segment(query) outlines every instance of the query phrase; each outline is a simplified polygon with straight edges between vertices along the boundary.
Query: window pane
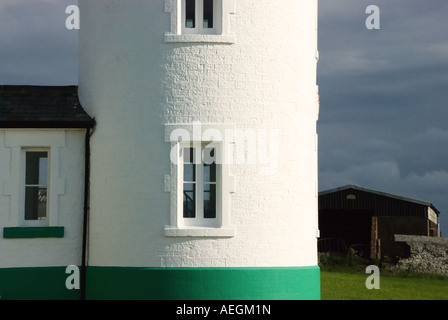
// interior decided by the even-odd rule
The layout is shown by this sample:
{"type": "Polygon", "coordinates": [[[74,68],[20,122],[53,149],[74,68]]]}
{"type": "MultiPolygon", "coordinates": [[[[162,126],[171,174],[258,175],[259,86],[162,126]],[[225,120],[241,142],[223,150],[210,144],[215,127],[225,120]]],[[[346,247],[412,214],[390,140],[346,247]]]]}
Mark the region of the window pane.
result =
{"type": "Polygon", "coordinates": [[[183,178],[184,182],[192,182],[196,181],[196,173],[195,171],[196,167],[194,163],[193,164],[194,156],[194,148],[185,148],[184,151],[184,164],[183,166],[184,176],[183,178]]]}
{"type": "Polygon", "coordinates": [[[205,184],[204,187],[204,218],[216,218],[216,185],[214,184],[205,184]]]}
{"type": "Polygon", "coordinates": [[[183,217],[186,218],[194,218],[195,216],[195,201],[195,191],[196,187],[195,184],[191,183],[184,183],[183,186],[184,187],[183,192],[183,217]]]}
{"type": "Polygon", "coordinates": [[[216,182],[216,163],[215,152],[215,148],[204,148],[204,152],[203,156],[204,162],[204,182],[216,182]]]}
{"type": "Polygon", "coordinates": [[[26,176],[25,180],[27,185],[47,185],[47,171],[48,163],[47,152],[26,152],[26,176]]]}
{"type": "Polygon", "coordinates": [[[195,0],[185,0],[186,5],[185,10],[186,16],[185,27],[188,28],[195,28],[195,23],[196,25],[195,18],[195,11],[196,13],[195,7],[196,5],[195,0]]]}
{"type": "Polygon", "coordinates": [[[25,220],[32,220],[45,219],[47,210],[47,188],[33,187],[25,187],[25,220]]]}
{"type": "Polygon", "coordinates": [[[213,1],[215,0],[204,0],[203,17],[203,28],[213,28],[213,1]]]}
{"type": "Polygon", "coordinates": [[[183,162],[186,163],[194,163],[195,161],[195,148],[184,148],[183,151],[183,162]]]}
{"type": "Polygon", "coordinates": [[[208,165],[204,163],[204,182],[216,182],[216,164],[214,163],[208,165]]]}
{"type": "Polygon", "coordinates": [[[193,164],[184,164],[184,182],[194,182],[195,180],[195,165],[193,164]]]}
{"type": "Polygon", "coordinates": [[[39,185],[44,186],[48,185],[47,184],[47,178],[48,160],[47,156],[45,153],[45,157],[39,158],[39,185]]]}

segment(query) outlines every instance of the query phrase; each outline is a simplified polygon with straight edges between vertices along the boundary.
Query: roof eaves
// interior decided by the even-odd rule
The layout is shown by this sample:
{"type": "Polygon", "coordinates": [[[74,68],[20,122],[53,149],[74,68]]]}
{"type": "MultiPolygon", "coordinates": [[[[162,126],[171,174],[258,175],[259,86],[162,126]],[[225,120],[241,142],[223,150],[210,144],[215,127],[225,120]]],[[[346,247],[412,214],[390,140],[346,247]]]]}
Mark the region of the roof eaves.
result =
{"type": "Polygon", "coordinates": [[[376,194],[378,195],[405,201],[414,203],[430,207],[438,214],[440,213],[438,209],[431,203],[426,201],[410,198],[380,191],[366,188],[357,186],[358,185],[353,185],[349,184],[351,185],[347,185],[319,192],[318,194],[319,196],[333,193],[345,190],[352,189],[370,193],[376,194]]]}
{"type": "Polygon", "coordinates": [[[94,118],[90,121],[86,120],[87,121],[0,121],[0,129],[46,129],[44,128],[51,129],[90,129],[94,127],[95,123],[94,118]]]}

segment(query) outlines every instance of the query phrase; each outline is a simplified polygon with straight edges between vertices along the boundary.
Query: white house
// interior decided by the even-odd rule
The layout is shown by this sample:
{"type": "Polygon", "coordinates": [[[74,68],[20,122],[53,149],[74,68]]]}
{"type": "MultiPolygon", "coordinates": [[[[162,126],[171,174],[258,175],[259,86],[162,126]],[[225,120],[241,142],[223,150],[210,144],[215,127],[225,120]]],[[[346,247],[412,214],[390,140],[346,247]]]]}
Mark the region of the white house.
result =
{"type": "Polygon", "coordinates": [[[66,277],[65,270],[68,265],[82,265],[84,198],[85,200],[85,152],[88,133],[95,123],[85,112],[79,103],[76,87],[4,86],[0,86],[0,233],[0,298],[8,299],[36,298],[40,299],[55,298],[79,298],[79,292],[67,290],[65,283],[66,277]]]}
{"type": "MultiPolygon", "coordinates": [[[[102,0],[78,0],[81,16],[78,96],[80,104],[95,122],[93,130],[87,125],[87,140],[78,147],[82,159],[83,146],[87,146],[88,183],[84,183],[88,210],[70,208],[77,211],[78,241],[73,240],[78,259],[57,260],[63,263],[80,265],[87,276],[81,282],[81,296],[90,299],[316,299],[320,296],[320,273],[317,264],[318,211],[317,206],[317,146],[318,90],[316,85],[317,43],[317,1],[217,0],[143,0],[122,1],[102,0]]],[[[59,179],[64,179],[63,167],[75,168],[60,157],[59,179]]],[[[65,190],[52,196],[61,199],[67,194],[65,190]]],[[[4,167],[8,164],[0,158],[0,163],[4,167]]]]}

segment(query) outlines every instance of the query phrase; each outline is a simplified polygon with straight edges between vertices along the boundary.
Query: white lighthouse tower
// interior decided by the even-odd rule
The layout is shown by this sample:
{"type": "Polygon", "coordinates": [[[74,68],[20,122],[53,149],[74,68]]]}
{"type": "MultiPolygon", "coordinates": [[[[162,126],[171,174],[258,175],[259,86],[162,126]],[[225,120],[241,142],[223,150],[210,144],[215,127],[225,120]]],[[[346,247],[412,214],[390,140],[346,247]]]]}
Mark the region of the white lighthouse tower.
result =
{"type": "Polygon", "coordinates": [[[89,220],[87,267],[87,298],[188,299],[318,299],[320,295],[320,274],[317,262],[317,136],[318,98],[316,82],[317,47],[317,0],[136,0],[126,1],[104,0],[78,0],[81,14],[79,92],[81,104],[97,122],[91,136],[89,220]]]}

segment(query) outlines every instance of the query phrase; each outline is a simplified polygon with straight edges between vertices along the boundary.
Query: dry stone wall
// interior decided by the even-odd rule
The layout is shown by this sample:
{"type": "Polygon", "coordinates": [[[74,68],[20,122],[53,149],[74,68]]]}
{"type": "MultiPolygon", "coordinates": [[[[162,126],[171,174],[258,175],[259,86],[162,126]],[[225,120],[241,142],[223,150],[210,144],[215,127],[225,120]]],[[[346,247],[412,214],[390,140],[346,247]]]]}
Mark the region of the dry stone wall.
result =
{"type": "Polygon", "coordinates": [[[401,259],[396,265],[397,269],[405,271],[422,272],[424,273],[439,274],[448,276],[448,238],[405,235],[395,235],[395,241],[400,242],[404,242],[408,244],[410,248],[410,258],[401,259]]]}

